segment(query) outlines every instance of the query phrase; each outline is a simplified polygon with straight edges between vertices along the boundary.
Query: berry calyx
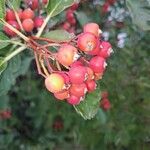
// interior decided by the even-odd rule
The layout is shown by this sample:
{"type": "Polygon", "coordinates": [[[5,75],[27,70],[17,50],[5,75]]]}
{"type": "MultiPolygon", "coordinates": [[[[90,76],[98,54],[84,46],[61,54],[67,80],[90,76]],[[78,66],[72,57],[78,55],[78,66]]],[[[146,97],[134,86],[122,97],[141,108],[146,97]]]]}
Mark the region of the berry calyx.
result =
{"type": "Polygon", "coordinates": [[[87,89],[89,93],[94,91],[96,89],[96,85],[97,86],[95,81],[93,80],[88,80],[90,81],[86,81],[86,83],[87,89]]]}
{"type": "Polygon", "coordinates": [[[70,91],[71,95],[78,96],[76,97],[81,97],[85,95],[87,91],[87,88],[85,83],[81,83],[83,84],[72,84],[70,88],[70,91]]]}
{"type": "Polygon", "coordinates": [[[100,46],[100,50],[98,54],[98,56],[105,58],[108,58],[113,51],[112,48],[111,44],[108,42],[103,41],[100,46]]]}
{"type": "Polygon", "coordinates": [[[34,22],[34,26],[37,28],[41,27],[44,21],[44,18],[41,16],[37,16],[39,17],[35,17],[34,22]]]}
{"type": "MultiPolygon", "coordinates": [[[[15,32],[14,32],[6,26],[5,25],[3,29],[6,34],[12,37],[17,35],[16,34],[15,32]]],[[[20,30],[19,24],[15,21],[8,21],[7,23],[9,24],[18,30],[20,30]]]]}
{"type": "Polygon", "coordinates": [[[77,53],[77,49],[73,46],[69,44],[65,44],[63,45],[62,45],[58,51],[57,55],[57,59],[59,62],[60,63],[65,66],[69,66],[77,59],[75,57],[77,53]]]}
{"type": "Polygon", "coordinates": [[[27,32],[31,32],[32,31],[34,27],[34,23],[33,20],[29,19],[25,19],[22,23],[23,29],[27,32]]]}
{"type": "Polygon", "coordinates": [[[99,37],[100,32],[99,34],[99,32],[100,28],[99,30],[99,25],[95,23],[86,23],[88,24],[84,25],[83,30],[84,33],[88,32],[93,34],[97,37],[99,37]]]}
{"type": "Polygon", "coordinates": [[[76,97],[78,96],[71,95],[67,100],[68,103],[72,105],[78,105],[80,102],[82,98],[80,97],[76,97]]]}
{"type": "Polygon", "coordinates": [[[76,66],[78,67],[73,67],[70,69],[68,74],[70,78],[71,83],[75,84],[79,84],[83,83],[86,79],[87,75],[87,71],[85,67],[81,66],[76,66]]]}
{"type": "Polygon", "coordinates": [[[45,80],[45,85],[48,91],[53,92],[51,93],[56,93],[62,91],[65,86],[65,82],[64,79],[60,74],[56,73],[53,73],[49,75],[45,80]]]}
{"type": "Polygon", "coordinates": [[[103,73],[105,69],[107,64],[106,65],[105,59],[99,56],[96,56],[92,58],[89,63],[90,68],[96,73],[103,73]]]}
{"type": "Polygon", "coordinates": [[[64,100],[68,98],[69,98],[69,91],[67,90],[62,90],[62,91],[55,93],[54,94],[55,98],[57,98],[59,100],[64,100]]]}
{"type": "Polygon", "coordinates": [[[87,52],[91,51],[95,49],[97,45],[97,39],[94,34],[90,33],[83,33],[79,35],[77,42],[77,44],[80,49],[81,50],[85,52],[87,52]]]}
{"type": "Polygon", "coordinates": [[[22,13],[22,18],[23,20],[28,19],[33,19],[34,17],[34,11],[33,11],[29,8],[25,9],[22,13]]]}
{"type": "Polygon", "coordinates": [[[5,20],[8,21],[15,21],[16,19],[14,11],[10,9],[7,9],[6,12],[5,20]]]}

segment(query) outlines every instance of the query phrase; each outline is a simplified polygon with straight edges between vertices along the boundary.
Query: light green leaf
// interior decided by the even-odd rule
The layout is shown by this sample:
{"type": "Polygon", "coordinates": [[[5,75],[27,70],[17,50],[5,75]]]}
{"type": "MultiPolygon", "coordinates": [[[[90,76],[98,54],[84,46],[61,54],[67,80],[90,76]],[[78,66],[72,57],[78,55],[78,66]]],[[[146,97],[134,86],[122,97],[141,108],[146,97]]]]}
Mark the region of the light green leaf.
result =
{"type": "Polygon", "coordinates": [[[71,34],[64,30],[54,30],[52,31],[51,31],[43,35],[43,37],[47,38],[53,41],[54,42],[68,42],[76,36],[73,34],[71,34]]]}
{"type": "Polygon", "coordinates": [[[9,0],[8,6],[9,4],[10,6],[8,7],[12,8],[12,5],[14,9],[17,10],[20,8],[21,0],[9,0]]]}
{"type": "Polygon", "coordinates": [[[61,12],[68,7],[72,5],[75,1],[76,0],[49,0],[49,2],[47,6],[47,10],[50,15],[51,13],[51,17],[55,16],[61,12]]]}
{"type": "Polygon", "coordinates": [[[143,30],[148,31],[146,30],[150,30],[150,4],[149,0],[127,0],[126,3],[132,18],[134,24],[135,24],[140,28],[143,30]]]}
{"type": "Polygon", "coordinates": [[[3,63],[4,59],[3,57],[0,57],[0,75],[1,75],[3,71],[7,68],[7,63],[3,63]]]}
{"type": "Polygon", "coordinates": [[[5,40],[9,40],[9,39],[4,33],[0,31],[0,49],[1,49],[9,45],[11,43],[5,42],[5,40]]]}
{"type": "Polygon", "coordinates": [[[0,19],[3,19],[5,15],[5,1],[7,0],[0,0],[0,19]]]}
{"type": "Polygon", "coordinates": [[[80,105],[74,106],[74,107],[78,114],[79,113],[85,120],[95,118],[93,117],[97,114],[99,107],[99,103],[101,98],[100,93],[100,87],[98,86],[96,90],[92,93],[87,94],[87,95],[84,101],[79,104],[80,105]]]}

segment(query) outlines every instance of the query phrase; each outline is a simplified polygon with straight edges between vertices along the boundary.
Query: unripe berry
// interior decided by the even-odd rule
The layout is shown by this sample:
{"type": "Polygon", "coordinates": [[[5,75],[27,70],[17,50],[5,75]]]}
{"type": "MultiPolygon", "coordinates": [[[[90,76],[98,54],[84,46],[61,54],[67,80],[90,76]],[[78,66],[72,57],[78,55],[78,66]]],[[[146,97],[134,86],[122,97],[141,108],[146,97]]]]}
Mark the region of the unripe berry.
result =
{"type": "Polygon", "coordinates": [[[22,13],[22,18],[23,20],[28,19],[33,19],[34,17],[34,12],[29,8],[25,9],[22,13]]]}
{"type": "Polygon", "coordinates": [[[37,0],[26,0],[27,5],[32,9],[34,10],[38,8],[39,6],[39,1],[37,0]]]}
{"type": "Polygon", "coordinates": [[[97,45],[97,39],[95,35],[91,33],[83,33],[79,35],[77,42],[77,44],[80,49],[81,50],[87,52],[91,51],[95,49],[97,45]]]}
{"type": "Polygon", "coordinates": [[[16,19],[14,11],[10,9],[7,9],[5,19],[7,21],[15,21],[16,19]]]}
{"type": "Polygon", "coordinates": [[[81,97],[77,97],[73,95],[71,95],[67,100],[68,103],[72,105],[78,105],[80,102],[82,98],[81,97]]]}
{"type": "MultiPolygon", "coordinates": [[[[16,36],[16,33],[12,31],[12,30],[5,26],[4,27],[3,29],[6,34],[13,37],[14,36],[16,36]]],[[[14,27],[15,29],[20,30],[19,24],[15,21],[8,21],[7,23],[14,27]]]]}
{"type": "Polygon", "coordinates": [[[70,69],[68,74],[70,78],[71,83],[75,84],[79,84],[83,83],[86,79],[87,75],[87,71],[85,67],[81,66],[76,66],[78,67],[73,67],[70,69]]]}
{"type": "Polygon", "coordinates": [[[44,18],[41,16],[39,16],[34,19],[34,24],[35,28],[37,28],[41,27],[44,21],[44,18]]]}
{"type": "Polygon", "coordinates": [[[89,32],[93,34],[97,37],[99,36],[99,25],[95,23],[86,23],[88,24],[84,25],[83,30],[84,33],[89,32]]]}
{"type": "Polygon", "coordinates": [[[77,49],[73,46],[69,44],[65,44],[63,45],[62,45],[58,51],[57,55],[57,59],[59,62],[60,63],[65,66],[69,66],[76,60],[75,56],[77,55],[77,49]]]}
{"type": "Polygon", "coordinates": [[[89,93],[94,91],[96,89],[96,85],[97,86],[95,81],[93,80],[88,80],[90,81],[86,81],[86,85],[89,93]]]}
{"type": "Polygon", "coordinates": [[[85,95],[87,91],[87,88],[85,83],[81,83],[83,84],[72,84],[69,90],[70,90],[71,95],[78,96],[76,97],[81,97],[85,95]]]}
{"type": "Polygon", "coordinates": [[[96,56],[92,58],[89,63],[90,68],[96,73],[103,73],[105,69],[107,64],[106,63],[104,58],[97,56],[96,56]]]}
{"type": "Polygon", "coordinates": [[[69,98],[69,91],[67,90],[63,90],[57,93],[54,93],[54,96],[59,100],[64,100],[68,98],[69,98]]]}
{"type": "Polygon", "coordinates": [[[60,74],[56,73],[53,73],[49,75],[45,80],[45,85],[48,91],[53,92],[51,93],[56,93],[62,91],[65,85],[65,83],[64,79],[60,74]]]}
{"type": "Polygon", "coordinates": [[[34,27],[34,23],[33,20],[29,19],[25,19],[22,23],[23,29],[27,32],[31,32],[32,31],[34,27]]]}
{"type": "Polygon", "coordinates": [[[100,48],[101,48],[98,54],[98,56],[105,58],[108,58],[113,51],[112,48],[111,44],[108,42],[103,41],[101,44],[100,48]]]}

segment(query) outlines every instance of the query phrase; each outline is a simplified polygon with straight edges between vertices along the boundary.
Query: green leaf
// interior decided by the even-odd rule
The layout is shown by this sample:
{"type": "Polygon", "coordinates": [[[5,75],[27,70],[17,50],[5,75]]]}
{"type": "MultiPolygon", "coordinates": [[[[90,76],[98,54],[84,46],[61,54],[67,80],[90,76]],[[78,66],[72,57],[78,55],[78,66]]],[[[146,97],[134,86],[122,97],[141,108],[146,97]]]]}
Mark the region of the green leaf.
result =
{"type": "Polygon", "coordinates": [[[148,31],[146,30],[150,30],[150,1],[148,0],[127,0],[126,3],[132,18],[134,24],[135,24],[140,28],[143,30],[148,31]]]}
{"type": "Polygon", "coordinates": [[[79,113],[85,120],[89,119],[91,119],[97,114],[99,107],[99,103],[101,98],[100,95],[100,87],[98,86],[96,90],[92,93],[87,94],[87,95],[84,101],[79,104],[80,105],[74,106],[74,107],[78,114],[79,113]]]}
{"type": "Polygon", "coordinates": [[[9,45],[11,43],[5,42],[5,40],[9,40],[9,39],[4,33],[0,31],[0,49],[1,49],[9,45]]]}
{"type": "Polygon", "coordinates": [[[55,16],[61,12],[68,7],[72,5],[75,1],[76,0],[49,0],[49,2],[47,6],[47,10],[50,15],[51,13],[51,17],[55,16]]]}
{"type": "Polygon", "coordinates": [[[7,65],[7,63],[3,63],[4,59],[3,57],[0,57],[0,76],[5,69],[6,69],[7,65]]]}
{"type": "Polygon", "coordinates": [[[5,1],[7,0],[0,0],[0,19],[3,19],[5,15],[5,1]]]}
{"type": "Polygon", "coordinates": [[[20,8],[21,0],[9,0],[9,4],[11,9],[12,5],[14,9],[17,10],[20,8]]]}
{"type": "Polygon", "coordinates": [[[47,38],[53,41],[54,42],[68,42],[76,36],[73,34],[71,34],[64,30],[54,30],[52,31],[51,31],[43,35],[43,37],[47,38]]]}

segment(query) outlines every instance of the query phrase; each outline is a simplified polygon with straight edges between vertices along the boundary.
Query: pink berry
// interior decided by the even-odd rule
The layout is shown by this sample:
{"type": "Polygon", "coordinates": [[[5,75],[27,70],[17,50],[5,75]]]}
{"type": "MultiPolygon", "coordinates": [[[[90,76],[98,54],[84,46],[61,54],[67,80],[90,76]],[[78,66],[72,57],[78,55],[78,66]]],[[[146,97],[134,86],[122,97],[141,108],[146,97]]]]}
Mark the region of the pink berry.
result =
{"type": "Polygon", "coordinates": [[[95,81],[93,80],[88,80],[90,81],[86,81],[86,85],[89,93],[94,91],[96,89],[96,85],[97,86],[95,81]]]}
{"type": "Polygon", "coordinates": [[[27,32],[31,32],[32,31],[34,27],[34,23],[33,20],[29,19],[25,19],[22,23],[23,29],[27,32]]]}
{"type": "Polygon", "coordinates": [[[33,19],[34,17],[35,16],[33,11],[29,8],[25,9],[22,13],[22,18],[23,20],[28,19],[33,19]]]}
{"type": "Polygon", "coordinates": [[[78,105],[80,103],[81,99],[80,97],[77,97],[73,95],[70,95],[70,96],[67,100],[68,103],[72,105],[78,105]]]}
{"type": "Polygon", "coordinates": [[[41,16],[39,16],[34,19],[34,24],[35,28],[37,28],[41,27],[44,21],[44,18],[41,16]]]}
{"type": "Polygon", "coordinates": [[[87,52],[89,55],[98,55],[100,51],[100,42],[98,38],[97,42],[97,46],[95,47],[96,48],[91,51],[87,52]]]}
{"type": "Polygon", "coordinates": [[[65,30],[69,30],[69,29],[71,26],[69,22],[65,22],[62,26],[63,29],[65,30]]]}
{"type": "Polygon", "coordinates": [[[7,9],[5,19],[7,21],[15,21],[16,19],[14,11],[10,9],[7,9]]]}
{"type": "Polygon", "coordinates": [[[85,52],[93,51],[96,47],[98,43],[97,44],[97,39],[95,35],[91,33],[84,33],[80,34],[77,41],[77,46],[78,44],[79,49],[85,52]]]}
{"type": "Polygon", "coordinates": [[[39,1],[37,0],[26,0],[27,5],[32,9],[34,10],[38,8],[39,6],[39,1]]]}
{"type": "Polygon", "coordinates": [[[68,74],[70,78],[71,83],[75,84],[79,84],[83,83],[86,79],[87,75],[87,71],[85,67],[81,66],[76,66],[78,67],[73,67],[70,69],[68,74]]]}
{"type": "Polygon", "coordinates": [[[42,2],[46,5],[48,2],[48,0],[42,0],[42,2]]]}
{"type": "Polygon", "coordinates": [[[78,61],[73,62],[71,65],[71,67],[83,66],[82,62],[78,60],[78,61]]]}
{"type": "MultiPolygon", "coordinates": [[[[14,36],[16,36],[16,33],[12,31],[12,30],[5,26],[4,27],[3,29],[6,34],[13,37],[14,36]]],[[[8,21],[7,23],[14,27],[15,29],[20,30],[19,24],[15,21],[8,21]]]]}
{"type": "Polygon", "coordinates": [[[112,52],[112,47],[110,43],[108,42],[103,41],[100,46],[100,50],[98,54],[98,56],[105,58],[108,58],[113,51],[112,52]]]}
{"type": "Polygon", "coordinates": [[[81,83],[83,84],[72,84],[70,88],[70,91],[71,95],[78,96],[76,97],[81,97],[85,95],[87,91],[87,88],[85,83],[81,83]]]}
{"type": "Polygon", "coordinates": [[[89,63],[90,68],[96,73],[103,73],[106,67],[106,64],[105,59],[99,56],[96,56],[92,58],[89,63]]]}

